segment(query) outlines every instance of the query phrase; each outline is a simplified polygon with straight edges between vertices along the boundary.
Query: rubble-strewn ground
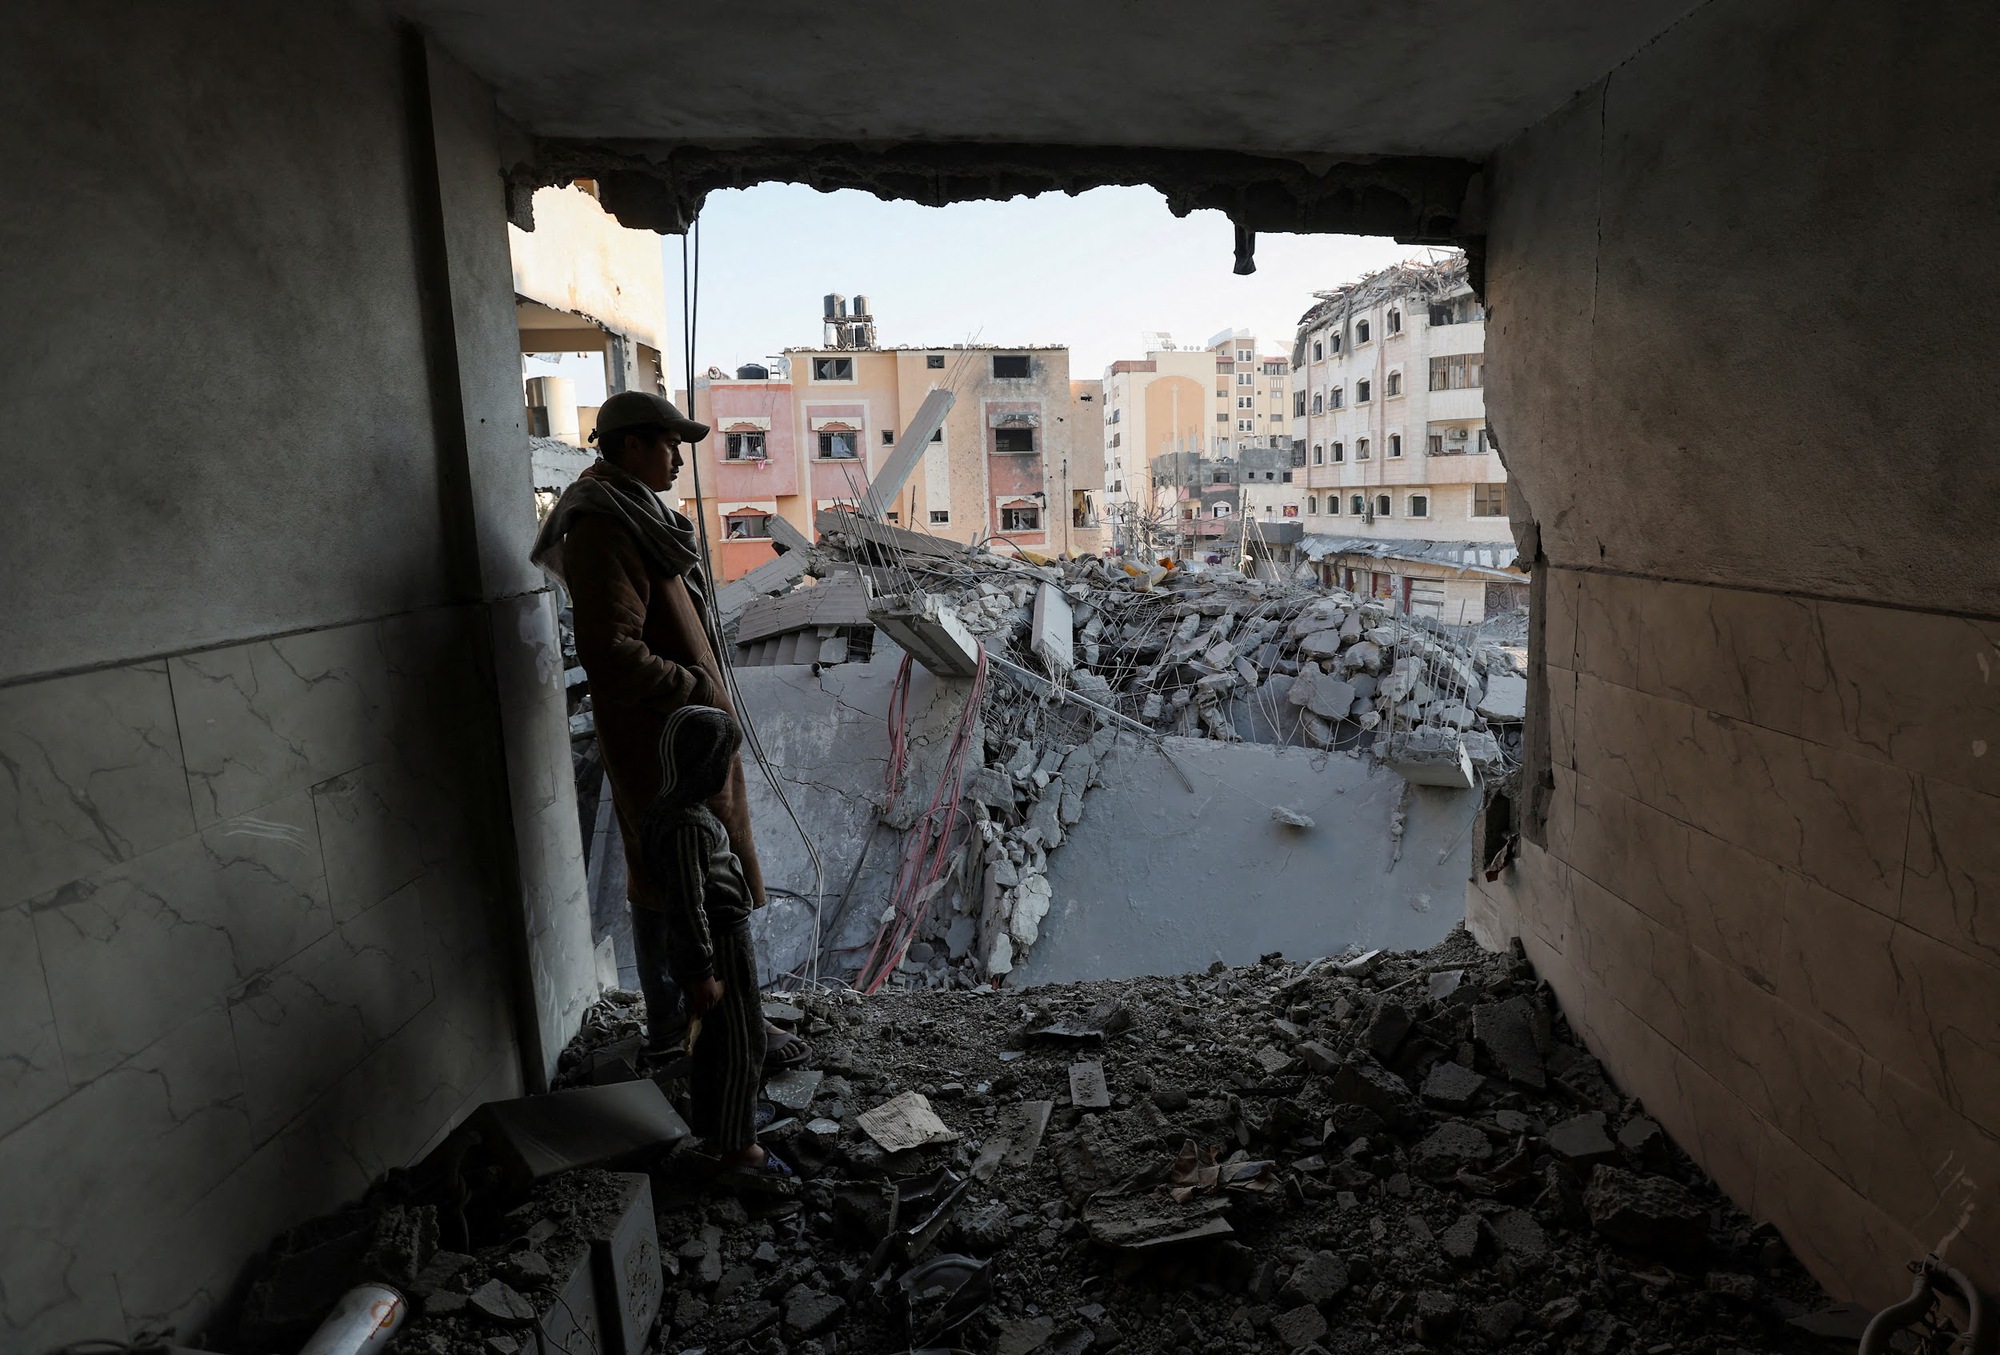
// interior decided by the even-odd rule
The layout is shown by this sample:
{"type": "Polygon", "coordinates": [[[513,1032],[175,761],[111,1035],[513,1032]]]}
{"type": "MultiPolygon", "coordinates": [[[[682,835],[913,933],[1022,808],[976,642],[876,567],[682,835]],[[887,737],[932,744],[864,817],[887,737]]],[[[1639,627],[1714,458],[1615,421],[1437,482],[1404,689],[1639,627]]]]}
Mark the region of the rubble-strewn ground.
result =
{"type": "MultiPolygon", "coordinates": [[[[1481,952],[1461,931],[1435,950],[1356,964],[1267,962],[1204,974],[998,992],[923,992],[793,997],[824,1073],[809,1104],[766,1137],[806,1178],[794,1197],[715,1193],[690,1152],[653,1168],[660,1241],[671,1266],[658,1348],[667,1352],[878,1352],[912,1348],[895,1280],[923,1257],[954,1252],[984,1261],[991,1300],[952,1335],[919,1332],[916,1344],[981,1351],[1241,1352],[1291,1349],[1711,1352],[1825,1349],[1786,1320],[1827,1303],[1772,1230],[1750,1224],[1577,1045],[1524,960],[1481,952]],[[890,1185],[943,1170],[967,1181],[949,1223],[913,1257],[877,1247],[890,1185]],[[906,1090],[922,1093],[959,1141],[887,1157],[858,1126],[859,1115],[906,1090]],[[1071,1104],[1071,1064],[1101,1062],[1110,1106],[1093,1112],[1071,1104]],[[1026,1163],[1022,1110],[1053,1102],[1046,1133],[1026,1163]],[[1206,1227],[1210,1236],[1146,1246],[1146,1240],[1206,1227]]],[[[586,1049],[636,1032],[637,1005],[614,999],[599,1007],[565,1065],[580,1072],[586,1049]]],[[[921,1222],[929,1203],[910,1204],[898,1226],[921,1222]]]]}

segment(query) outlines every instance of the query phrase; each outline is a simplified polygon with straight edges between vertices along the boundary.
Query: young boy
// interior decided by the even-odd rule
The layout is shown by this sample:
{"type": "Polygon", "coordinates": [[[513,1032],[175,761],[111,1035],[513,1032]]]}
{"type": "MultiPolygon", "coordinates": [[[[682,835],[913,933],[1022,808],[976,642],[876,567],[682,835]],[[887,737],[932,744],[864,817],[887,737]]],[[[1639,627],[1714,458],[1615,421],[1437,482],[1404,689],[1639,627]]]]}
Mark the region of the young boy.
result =
{"type": "Polygon", "coordinates": [[[685,993],[690,1017],[702,1022],[693,1052],[691,1093],[694,1127],[727,1170],[784,1178],[790,1168],[756,1143],[756,1114],[766,1043],[754,948],[747,924],[754,898],[724,826],[705,804],[730,776],[741,735],[732,717],[718,708],[688,704],[667,715],[659,742],[660,790],[640,822],[640,846],[646,870],[658,886],[661,907],[634,909],[634,927],[648,927],[674,978],[685,993]]]}

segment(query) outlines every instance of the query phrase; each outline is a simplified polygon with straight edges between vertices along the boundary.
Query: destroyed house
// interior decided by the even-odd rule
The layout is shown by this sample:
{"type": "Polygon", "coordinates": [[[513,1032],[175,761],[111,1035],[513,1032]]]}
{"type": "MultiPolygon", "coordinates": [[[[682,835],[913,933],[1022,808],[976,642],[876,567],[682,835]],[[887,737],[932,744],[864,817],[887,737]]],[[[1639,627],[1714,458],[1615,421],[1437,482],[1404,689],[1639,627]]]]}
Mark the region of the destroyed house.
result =
{"type": "MultiPolygon", "coordinates": [[[[1429,481],[1355,480],[1319,532],[1344,541],[1352,495],[1464,492],[1468,519],[1504,519],[1532,597],[1514,786],[1446,856],[1451,891],[1430,894],[1494,956],[1462,1011],[1431,994],[1439,962],[1372,975],[1254,969],[1159,988],[1152,1042],[1202,1043],[1218,1011],[1255,1011],[1273,1067],[1199,1100],[1203,1157],[1093,1157],[1094,1113],[1190,1116],[1115,1083],[1124,1033],[1105,1036],[1111,1113],[1089,1072],[1021,1099],[1053,1101],[1098,1237],[1158,1239],[1149,1208],[1107,1217],[1101,1192],[1151,1172],[1147,1195],[1242,1217],[1271,1201],[1224,1184],[1222,1142],[1270,1142],[1282,1078],[1357,1107],[1335,1142],[1387,1167],[1438,1134],[1417,1172],[1356,1166],[1383,1238],[1391,1179],[1479,1216],[1455,1236],[1531,1274],[1534,1234],[1472,1187],[1543,1198],[1537,1229],[1653,1220],[1671,1232],[1689,1203],[1645,1186],[1656,1126],[1746,1219],[1734,1257],[1772,1245],[1872,1312],[1905,1296],[1910,1263],[1935,1252],[1988,1293],[2000,1289],[2000,466],[1984,449],[1997,313],[1990,73],[2000,55],[2000,12],[1966,0],[1915,13],[1862,2],[1341,4],[1132,24],[1128,6],[1066,8],[1061,42],[1024,42],[1019,12],[950,6],[912,27],[899,10],[852,6],[837,23],[775,25],[763,10],[585,6],[558,16],[516,0],[215,1],[117,11],[31,2],[10,11],[1,86],[11,191],[0,197],[16,498],[0,646],[0,1346],[38,1350],[167,1328],[191,1342],[219,1322],[269,1241],[435,1155],[479,1107],[542,1091],[590,1013],[602,1013],[569,739],[558,597],[526,557],[537,528],[509,229],[535,226],[542,191],[594,184],[593,203],[626,229],[688,231],[708,193],[766,181],[869,191],[925,204],[1146,184],[1216,227],[1216,269],[1254,267],[1270,233],[1373,234],[1465,256],[1464,294],[1406,306],[1352,342],[1378,357],[1431,332],[1483,328],[1478,386],[1469,363],[1445,363],[1441,390],[1462,404],[1477,390],[1505,505],[1442,476],[1412,420],[1402,460],[1429,457],[1429,481]],[[1488,1102],[1474,1124],[1433,1124],[1435,1104],[1362,1044],[1383,1004],[1401,1007],[1435,1065],[1471,1048],[1529,1109],[1488,1102]],[[1302,1046],[1314,1021],[1353,1033],[1315,1073],[1302,1046]]],[[[960,400],[948,440],[950,507],[968,539],[1006,530],[1059,555],[1048,439],[1067,383],[960,400]],[[1044,460],[1000,444],[1003,428],[1035,429],[1044,460]]],[[[1116,822],[1217,852],[1210,897],[1230,902],[1313,806],[1241,794],[1252,772],[1219,760],[1166,784],[1134,819],[1032,799],[1042,827],[1116,822]]],[[[1317,1341],[1350,1298],[1387,1339],[1456,1340],[1466,1330],[1442,1285],[1336,1285],[1317,1238],[1219,1301],[1272,1311],[1231,1344],[1317,1341]]],[[[1746,1292],[1740,1272],[1633,1259],[1543,1272],[1533,1340],[1621,1347],[1584,1306],[1642,1314],[1663,1292],[1717,1312],[1746,1292]]],[[[924,358],[823,345],[830,379],[809,388],[809,419],[848,421],[870,470],[887,425],[835,388],[838,363],[924,358]]],[[[1021,1246],[1071,1272],[1102,1264],[1067,1193],[1021,1246]]],[[[827,703],[869,673],[885,703],[847,716],[879,734],[894,673],[836,664],[817,698],[809,664],[744,670],[827,703]]],[[[905,1084],[928,1038],[870,1006],[850,1035],[905,1084]]],[[[1429,393],[1431,367],[1351,370],[1345,412],[1429,393]]],[[[825,1304],[745,1298],[750,1335],[802,1345],[825,1304]]],[[[1178,659],[1185,709],[1201,729],[1228,719],[1239,682],[1178,659]]],[[[812,459],[796,526],[849,503],[848,459],[812,459]]],[[[977,1083],[924,1073],[936,1115],[965,1135],[977,1083]]],[[[1025,578],[973,589],[1000,613],[1061,608],[1025,578]]],[[[1366,637],[1339,642],[1309,694],[1358,725],[1335,669],[1366,637]]],[[[829,855],[837,900],[871,827],[874,798],[829,855]]],[[[541,1346],[482,1276],[494,1336],[541,1346]]],[[[722,1246],[674,1238],[691,1293],[722,1246]]],[[[1107,694],[1033,670],[1051,709],[1107,694]]],[[[1010,816],[1063,764],[1009,772],[1010,816]]],[[[879,876],[856,908],[879,918],[897,884],[879,876]]],[[[1426,1222],[1439,1267],[1456,1214],[1426,1222]]],[[[939,707],[932,748],[948,752],[960,727],[939,707]]],[[[1220,408],[1197,383],[1205,452],[1220,408]]],[[[601,1184],[614,1223],[637,1196],[601,1184]]]]}

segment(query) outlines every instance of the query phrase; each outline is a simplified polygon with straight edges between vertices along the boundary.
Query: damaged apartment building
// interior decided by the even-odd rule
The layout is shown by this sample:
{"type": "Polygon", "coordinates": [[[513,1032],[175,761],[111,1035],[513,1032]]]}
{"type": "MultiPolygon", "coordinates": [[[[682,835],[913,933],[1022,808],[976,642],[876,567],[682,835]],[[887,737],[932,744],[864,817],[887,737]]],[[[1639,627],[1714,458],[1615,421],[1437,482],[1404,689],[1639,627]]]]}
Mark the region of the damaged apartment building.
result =
{"type": "Polygon", "coordinates": [[[903,444],[917,462],[896,472],[899,484],[880,519],[945,539],[969,543],[991,539],[1051,554],[1096,553],[1102,541],[1098,499],[1104,484],[1098,427],[1099,382],[1071,380],[1067,348],[881,347],[866,296],[824,298],[825,348],[787,350],[769,363],[744,364],[731,375],[716,368],[696,377],[690,412],[716,432],[694,449],[700,480],[679,486],[687,513],[702,513],[716,542],[718,577],[730,581],[772,560],[786,541],[811,537],[818,512],[858,505],[903,444]]]}
{"type": "MultiPolygon", "coordinates": [[[[556,16],[509,0],[220,0],[113,11],[32,3],[9,17],[10,483],[0,652],[0,1349],[299,1349],[342,1300],[328,1285],[378,1283],[397,1325],[352,1313],[361,1345],[446,1354],[1103,1350],[1847,1350],[1913,1284],[2000,1290],[2000,470],[1983,452],[2000,15],[1990,4],[1913,13],[1847,0],[1472,9],[1416,0],[1391,16],[1065,11],[1061,41],[1028,41],[1017,14],[954,8],[919,27],[867,6],[820,25],[775,25],[764,12],[603,9],[556,16]],[[765,1084],[804,1181],[780,1201],[706,1191],[665,1090],[630,1059],[636,1013],[592,931],[558,599],[526,559],[558,457],[559,388],[522,398],[530,342],[605,354],[614,379],[656,388],[686,358],[622,300],[518,277],[509,226],[528,236],[574,219],[686,233],[709,193],[768,181],[862,190],[927,205],[1150,184],[1216,228],[1216,269],[1253,263],[1260,232],[1384,235],[1464,252],[1464,289],[1405,310],[1402,342],[1481,360],[1480,408],[1402,420],[1409,478],[1391,496],[1501,484],[1427,442],[1483,427],[1503,484],[1527,641],[1463,634],[1355,578],[1201,577],[1044,540],[995,552],[1008,499],[1049,503],[1102,482],[991,480],[1004,379],[968,369],[963,387],[926,361],[997,358],[952,348],[797,353],[793,448],[840,406],[898,501],[806,477],[788,496],[723,486],[716,520],[769,507],[802,539],[724,590],[740,627],[847,572],[887,643],[743,664],[765,754],[824,802],[787,847],[774,773],[769,960],[821,984],[779,983],[766,1015],[814,1046],[816,1063],[765,1084]],[[1491,794],[1398,775],[1395,734],[1496,754],[1471,771],[1491,794]],[[952,396],[948,508],[909,437],[935,384],[952,396]],[[815,384],[798,359],[849,356],[895,403],[815,384]]],[[[1372,494],[1351,444],[1388,426],[1319,430],[1351,450],[1302,489],[1372,494]]],[[[1041,434],[1076,415],[1067,374],[1037,383],[1041,434]]],[[[1378,376],[1308,356],[1287,391],[1378,376]]]]}

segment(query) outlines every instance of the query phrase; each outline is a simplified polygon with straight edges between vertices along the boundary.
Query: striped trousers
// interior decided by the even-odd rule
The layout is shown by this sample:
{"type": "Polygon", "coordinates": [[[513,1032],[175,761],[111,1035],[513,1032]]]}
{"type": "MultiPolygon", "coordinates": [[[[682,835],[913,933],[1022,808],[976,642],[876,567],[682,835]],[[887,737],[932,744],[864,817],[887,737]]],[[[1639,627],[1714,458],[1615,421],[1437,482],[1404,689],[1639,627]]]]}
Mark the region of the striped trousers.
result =
{"type": "Polygon", "coordinates": [[[753,1145],[756,1135],[754,1116],[763,1073],[766,1039],[753,940],[747,927],[717,932],[712,937],[716,974],[723,986],[722,1002],[704,1016],[694,1049],[690,1094],[695,1129],[713,1153],[730,1153],[753,1145]]]}

